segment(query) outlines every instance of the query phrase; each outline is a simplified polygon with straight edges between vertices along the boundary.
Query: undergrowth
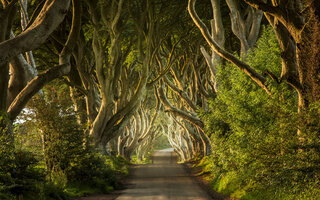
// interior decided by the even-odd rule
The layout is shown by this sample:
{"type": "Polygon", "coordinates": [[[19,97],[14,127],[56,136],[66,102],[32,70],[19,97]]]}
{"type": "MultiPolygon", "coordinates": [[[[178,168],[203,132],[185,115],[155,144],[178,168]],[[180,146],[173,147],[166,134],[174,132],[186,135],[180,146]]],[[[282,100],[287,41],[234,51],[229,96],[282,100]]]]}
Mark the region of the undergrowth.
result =
{"type": "MultiPolygon", "coordinates": [[[[219,84],[219,95],[210,101],[210,110],[200,114],[205,124],[206,130],[211,136],[211,142],[213,151],[211,155],[202,159],[198,165],[203,168],[204,173],[208,173],[213,188],[218,192],[229,195],[233,198],[252,200],[293,200],[320,199],[320,130],[320,102],[310,103],[307,110],[297,112],[296,94],[287,84],[283,83],[278,84],[271,80],[267,82],[271,86],[273,97],[269,96],[249,78],[230,64],[226,64],[217,69],[217,77],[219,84]]],[[[245,59],[247,63],[258,71],[263,72],[267,69],[279,75],[281,67],[280,52],[277,41],[271,28],[265,28],[263,33],[257,44],[257,47],[247,54],[245,59]]]]}

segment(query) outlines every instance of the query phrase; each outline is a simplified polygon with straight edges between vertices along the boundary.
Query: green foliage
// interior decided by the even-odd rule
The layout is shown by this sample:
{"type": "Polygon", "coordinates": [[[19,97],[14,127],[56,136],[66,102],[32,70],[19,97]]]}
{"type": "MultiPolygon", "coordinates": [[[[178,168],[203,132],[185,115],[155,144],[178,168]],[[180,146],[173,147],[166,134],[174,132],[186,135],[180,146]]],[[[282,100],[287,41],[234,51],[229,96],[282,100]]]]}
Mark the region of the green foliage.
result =
{"type": "Polygon", "coordinates": [[[80,158],[85,159],[88,152],[84,145],[85,138],[82,130],[76,122],[76,119],[70,106],[70,103],[65,96],[63,87],[62,90],[58,91],[53,90],[48,92],[48,99],[46,102],[40,97],[32,102],[35,109],[36,118],[38,129],[41,130],[43,141],[45,166],[48,171],[48,177],[54,182],[60,182],[60,184],[66,184],[68,179],[70,180],[71,175],[69,175],[70,169],[73,165],[78,165],[80,158]],[[64,182],[62,176],[66,177],[64,182]],[[55,98],[54,92],[56,96],[55,98]]]}
{"type": "MultiPolygon", "coordinates": [[[[69,196],[76,196],[94,193],[104,193],[114,189],[117,185],[116,175],[127,173],[127,164],[120,158],[107,157],[95,152],[95,149],[90,145],[90,141],[84,128],[77,123],[76,116],[72,107],[72,103],[68,94],[68,88],[62,86],[58,87],[51,85],[44,89],[46,99],[40,96],[36,97],[29,105],[34,112],[30,112],[32,116],[27,116],[35,119],[35,127],[41,131],[44,151],[43,156],[48,181],[43,190],[43,196],[50,197],[54,199],[63,199],[69,196]]],[[[27,137],[30,139],[33,137],[27,137]]]]}
{"type": "MultiPolygon", "coordinates": [[[[64,186],[56,184],[50,181],[46,181],[41,187],[40,185],[41,191],[36,197],[39,198],[37,199],[50,200],[54,200],[58,199],[61,200],[65,200],[69,199],[69,195],[64,191],[64,186]]],[[[35,198],[35,195],[33,198],[29,198],[32,199],[34,199],[35,198]]]]}
{"type": "Polygon", "coordinates": [[[172,148],[171,147],[167,138],[168,137],[163,134],[160,135],[160,136],[156,138],[154,143],[153,144],[152,151],[155,150],[159,150],[168,148],[172,148]]]}
{"type": "Polygon", "coordinates": [[[111,156],[105,156],[105,163],[109,166],[110,166],[112,170],[118,174],[123,175],[128,175],[128,165],[132,164],[122,156],[115,156],[117,157],[111,156]]]}
{"type": "Polygon", "coordinates": [[[0,159],[0,195],[1,199],[15,199],[16,196],[28,193],[35,193],[39,192],[37,187],[37,183],[44,180],[44,175],[42,170],[36,168],[38,161],[32,153],[27,151],[21,150],[16,150],[13,143],[12,136],[7,132],[7,128],[10,124],[6,119],[6,115],[1,113],[0,120],[0,159]]]}
{"type": "Polygon", "coordinates": [[[65,169],[65,173],[69,182],[73,183],[77,183],[88,184],[102,189],[105,185],[111,185],[116,186],[116,178],[114,172],[109,165],[106,165],[105,158],[98,154],[91,153],[87,153],[71,161],[73,161],[67,169],[65,169]]]}
{"type": "Polygon", "coordinates": [[[14,127],[14,134],[15,136],[14,141],[14,145],[16,149],[19,149],[32,152],[34,155],[38,160],[42,160],[43,158],[43,150],[41,134],[31,125],[35,122],[33,122],[27,121],[22,124],[15,124],[14,127]]]}
{"type": "Polygon", "coordinates": [[[4,199],[9,199],[14,196],[24,195],[29,196],[37,195],[40,191],[39,183],[43,183],[45,178],[43,169],[37,167],[38,161],[32,153],[27,151],[19,150],[15,150],[10,153],[11,155],[8,157],[2,156],[5,154],[1,154],[1,158],[6,158],[4,159],[0,159],[5,161],[1,163],[0,172],[0,196],[4,199]]]}
{"type": "MultiPolygon", "coordinates": [[[[226,193],[239,198],[248,199],[315,199],[319,197],[319,190],[316,186],[319,182],[319,166],[320,156],[318,152],[320,143],[319,136],[319,104],[312,105],[309,110],[300,115],[296,113],[297,108],[296,95],[292,89],[284,83],[278,84],[269,79],[269,85],[274,96],[270,97],[246,75],[227,62],[218,69],[219,94],[210,103],[210,111],[206,113],[202,112],[201,116],[205,123],[207,131],[212,133],[212,140],[213,155],[209,158],[213,176],[213,187],[219,192],[226,193]],[[297,135],[298,126],[301,134],[297,135]]],[[[249,52],[244,60],[250,65],[262,73],[266,70],[271,71],[278,76],[281,68],[280,51],[275,37],[271,28],[264,28],[263,34],[257,44],[256,48],[249,52]]]]}
{"type": "Polygon", "coordinates": [[[99,154],[92,154],[88,157],[91,160],[86,160],[74,168],[73,169],[74,177],[77,177],[77,181],[73,181],[68,184],[65,189],[65,192],[71,196],[81,196],[91,194],[102,193],[106,193],[111,191],[118,187],[117,176],[123,176],[128,174],[128,168],[129,162],[123,158],[119,156],[115,157],[111,156],[102,156],[99,154]]]}
{"type": "Polygon", "coordinates": [[[123,176],[128,174],[128,162],[121,157],[117,157],[103,156],[94,149],[90,144],[89,138],[87,137],[85,128],[78,124],[76,118],[68,92],[68,88],[62,85],[58,86],[54,83],[43,89],[44,96],[36,96],[29,104],[27,109],[14,126],[14,132],[15,138],[14,143],[11,136],[7,134],[8,123],[5,114],[0,116],[0,184],[0,199],[12,200],[18,198],[29,199],[64,200],[74,196],[81,196],[89,194],[109,192],[118,186],[117,180],[117,176],[123,176]]]}
{"type": "Polygon", "coordinates": [[[2,113],[0,113],[0,158],[1,156],[0,163],[0,195],[1,199],[13,199],[12,195],[10,194],[8,190],[12,187],[14,187],[14,181],[11,175],[8,171],[9,169],[14,167],[14,156],[13,151],[14,151],[10,138],[6,133],[7,128],[6,127],[6,123],[7,123],[6,119],[6,115],[2,113]]]}
{"type": "Polygon", "coordinates": [[[150,152],[149,151],[145,157],[144,156],[142,160],[140,159],[138,159],[137,155],[133,155],[131,158],[131,162],[135,164],[151,164],[152,162],[152,153],[150,152]]]}

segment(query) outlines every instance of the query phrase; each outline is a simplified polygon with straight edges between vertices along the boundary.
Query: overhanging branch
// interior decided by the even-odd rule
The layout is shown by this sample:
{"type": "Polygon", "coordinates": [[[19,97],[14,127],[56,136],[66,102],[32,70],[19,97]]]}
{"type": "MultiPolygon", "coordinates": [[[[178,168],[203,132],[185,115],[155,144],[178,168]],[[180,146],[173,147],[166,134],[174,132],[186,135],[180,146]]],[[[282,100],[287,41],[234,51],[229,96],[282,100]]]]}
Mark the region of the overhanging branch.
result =
{"type": "Polygon", "coordinates": [[[272,95],[266,84],[266,79],[247,64],[243,62],[237,58],[233,55],[226,51],[222,48],[214,41],[209,32],[207,27],[206,26],[201,20],[197,14],[195,10],[195,6],[196,0],[189,0],[188,5],[188,10],[191,17],[196,25],[200,30],[203,36],[212,49],[223,58],[234,64],[237,68],[245,73],[262,88],[266,91],[268,95],[272,95]]]}
{"type": "Polygon", "coordinates": [[[10,119],[11,120],[13,121],[19,114],[33,95],[34,96],[43,86],[56,78],[60,77],[67,74],[68,73],[70,69],[70,65],[66,64],[64,64],[52,68],[43,73],[40,74],[30,81],[28,85],[19,93],[9,107],[7,111],[10,119]]]}

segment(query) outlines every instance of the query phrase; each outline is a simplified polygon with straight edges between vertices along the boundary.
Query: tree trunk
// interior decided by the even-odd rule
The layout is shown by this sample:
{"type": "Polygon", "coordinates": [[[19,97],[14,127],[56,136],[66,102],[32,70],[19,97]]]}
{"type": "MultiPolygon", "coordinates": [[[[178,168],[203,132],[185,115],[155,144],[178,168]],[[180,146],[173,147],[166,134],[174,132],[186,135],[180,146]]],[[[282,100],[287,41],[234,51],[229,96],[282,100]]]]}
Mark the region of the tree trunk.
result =
{"type": "Polygon", "coordinates": [[[56,0],[52,1],[46,1],[42,9],[39,14],[35,20],[25,31],[13,38],[5,41],[0,44],[0,66],[6,63],[16,56],[27,51],[33,50],[41,45],[63,20],[66,14],[70,4],[71,0],[56,0]],[[10,51],[7,50],[10,49],[10,51]]]}

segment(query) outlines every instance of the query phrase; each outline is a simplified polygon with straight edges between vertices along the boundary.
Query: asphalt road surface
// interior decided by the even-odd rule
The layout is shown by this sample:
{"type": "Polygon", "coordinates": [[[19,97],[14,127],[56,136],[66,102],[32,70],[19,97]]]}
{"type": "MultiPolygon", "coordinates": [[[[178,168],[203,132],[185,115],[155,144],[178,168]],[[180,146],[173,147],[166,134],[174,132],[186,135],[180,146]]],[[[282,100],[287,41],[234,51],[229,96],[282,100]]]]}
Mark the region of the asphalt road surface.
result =
{"type": "Polygon", "coordinates": [[[176,163],[177,159],[175,154],[172,149],[168,149],[164,150],[153,152],[153,164],[147,165],[140,165],[135,167],[130,178],[128,182],[129,185],[128,188],[121,192],[122,194],[115,199],[120,200],[206,200],[211,199],[192,179],[184,170],[182,166],[176,163]]]}
{"type": "Polygon", "coordinates": [[[127,182],[128,183],[127,187],[116,196],[108,195],[102,196],[95,196],[84,198],[79,198],[82,200],[109,200],[113,199],[120,200],[207,200],[211,199],[204,190],[202,190],[192,178],[187,174],[182,166],[176,163],[177,158],[172,148],[153,152],[153,164],[143,165],[138,165],[133,168],[132,173],[127,182]]]}

